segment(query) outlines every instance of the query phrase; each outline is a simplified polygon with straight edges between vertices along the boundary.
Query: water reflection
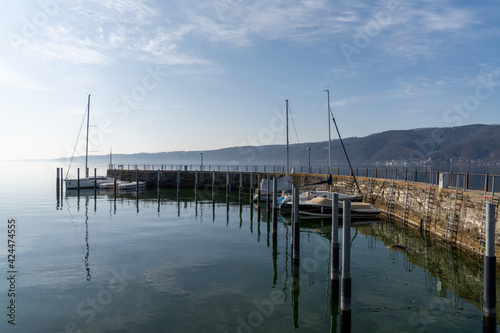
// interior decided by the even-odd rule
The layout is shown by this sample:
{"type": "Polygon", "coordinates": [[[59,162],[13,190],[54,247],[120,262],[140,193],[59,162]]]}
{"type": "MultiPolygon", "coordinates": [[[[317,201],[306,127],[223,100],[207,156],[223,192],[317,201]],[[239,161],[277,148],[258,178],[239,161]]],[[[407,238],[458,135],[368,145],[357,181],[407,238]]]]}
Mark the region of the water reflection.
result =
{"type": "Polygon", "coordinates": [[[353,276],[353,296],[357,295],[359,301],[360,293],[368,293],[365,286],[360,286],[368,278],[392,279],[398,283],[405,284],[403,277],[392,276],[382,271],[391,265],[399,267],[406,273],[404,279],[410,278],[418,281],[430,298],[417,294],[426,311],[433,310],[430,317],[421,317],[426,313],[415,305],[370,303],[356,304],[353,298],[353,312],[339,312],[339,281],[330,281],[328,269],[331,258],[317,253],[323,244],[328,244],[331,234],[330,220],[301,220],[301,265],[293,268],[290,250],[290,227],[283,223],[285,217],[279,216],[280,233],[274,241],[271,236],[271,219],[265,206],[254,207],[240,202],[238,194],[227,197],[224,192],[199,191],[143,191],[138,196],[134,193],[98,193],[94,195],[91,189],[91,195],[85,196],[81,193],[75,197],[80,209],[80,199],[84,197],[85,211],[85,233],[86,253],[84,262],[87,282],[91,279],[90,270],[89,223],[88,212],[90,203],[93,198],[96,212],[96,198],[103,198],[111,203],[113,214],[116,214],[116,203],[134,202],[137,213],[146,214],[148,206],[153,206],[157,216],[162,216],[165,206],[174,206],[178,217],[195,212],[193,216],[203,222],[203,211],[206,207],[212,211],[211,219],[214,224],[218,218],[227,226],[244,230],[251,236],[257,226],[256,243],[260,242],[262,237],[266,237],[265,247],[269,248],[269,281],[272,288],[283,288],[284,302],[290,304],[290,328],[307,330],[311,304],[311,290],[322,289],[320,297],[329,299],[321,311],[327,319],[331,332],[349,332],[371,312],[393,312],[408,322],[410,331],[424,327],[423,322],[428,326],[435,325],[441,315],[475,317],[477,322],[485,325],[485,330],[495,331],[495,324],[481,322],[481,277],[477,259],[466,255],[455,248],[451,248],[432,239],[426,234],[397,223],[391,223],[384,220],[353,224],[351,243],[354,267],[364,265],[364,261],[382,260],[380,271],[353,276]],[[379,254],[383,259],[369,259],[372,254],[379,254]],[[477,308],[473,314],[466,303],[472,304],[477,308]],[[327,274],[317,274],[324,268],[327,274]],[[362,252],[367,259],[360,258],[362,252]],[[448,309],[455,311],[450,315],[448,309]],[[308,267],[308,262],[315,262],[308,267]],[[374,307],[366,309],[369,304],[374,307]]]}

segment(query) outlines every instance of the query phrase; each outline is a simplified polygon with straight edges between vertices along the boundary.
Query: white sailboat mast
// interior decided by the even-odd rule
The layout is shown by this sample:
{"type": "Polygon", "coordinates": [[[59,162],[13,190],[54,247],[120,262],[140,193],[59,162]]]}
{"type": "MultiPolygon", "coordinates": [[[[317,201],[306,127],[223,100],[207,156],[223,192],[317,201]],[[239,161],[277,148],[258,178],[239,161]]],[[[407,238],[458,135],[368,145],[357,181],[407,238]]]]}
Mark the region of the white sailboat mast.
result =
{"type": "Polygon", "coordinates": [[[328,102],[328,124],[329,142],[329,147],[328,145],[329,153],[329,173],[331,176],[331,132],[330,115],[331,111],[330,108],[330,104],[329,89],[326,89],[328,102]]]}
{"type": "Polygon", "coordinates": [[[288,121],[288,101],[286,98],[286,173],[288,176],[289,172],[289,140],[288,121]]]}
{"type": "Polygon", "coordinates": [[[87,179],[89,177],[88,160],[88,146],[89,128],[89,122],[90,104],[90,93],[88,96],[87,116],[87,122],[86,141],[86,150],[85,169],[85,175],[87,179]]]}

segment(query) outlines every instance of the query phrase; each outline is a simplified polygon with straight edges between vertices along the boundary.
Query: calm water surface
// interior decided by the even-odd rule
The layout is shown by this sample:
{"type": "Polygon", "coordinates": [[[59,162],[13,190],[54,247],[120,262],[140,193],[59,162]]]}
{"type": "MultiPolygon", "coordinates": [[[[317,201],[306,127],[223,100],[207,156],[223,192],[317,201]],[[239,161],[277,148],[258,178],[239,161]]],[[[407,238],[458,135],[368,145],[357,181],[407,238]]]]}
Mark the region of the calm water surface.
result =
{"type": "MultiPolygon", "coordinates": [[[[148,191],[120,194],[115,198],[112,192],[67,193],[57,201],[55,187],[55,168],[59,166],[52,163],[2,163],[0,198],[0,272],[5,278],[0,282],[1,332],[340,332],[341,318],[329,277],[329,247],[331,226],[319,220],[301,220],[301,260],[299,276],[292,276],[289,227],[281,221],[278,225],[277,244],[273,244],[266,212],[247,204],[239,205],[237,193],[227,202],[223,192],[213,201],[210,192],[183,190],[178,198],[175,191],[148,191]],[[9,289],[7,227],[9,218],[16,220],[15,275],[15,326],[8,323],[9,289]]],[[[481,308],[481,283],[477,258],[464,256],[421,237],[418,233],[381,220],[371,224],[353,225],[351,244],[352,308],[350,328],[342,321],[343,329],[354,332],[481,332],[483,328],[481,308]],[[401,251],[388,248],[392,244],[406,245],[407,250],[401,251]]],[[[247,194],[243,202],[250,202],[247,194]]]]}

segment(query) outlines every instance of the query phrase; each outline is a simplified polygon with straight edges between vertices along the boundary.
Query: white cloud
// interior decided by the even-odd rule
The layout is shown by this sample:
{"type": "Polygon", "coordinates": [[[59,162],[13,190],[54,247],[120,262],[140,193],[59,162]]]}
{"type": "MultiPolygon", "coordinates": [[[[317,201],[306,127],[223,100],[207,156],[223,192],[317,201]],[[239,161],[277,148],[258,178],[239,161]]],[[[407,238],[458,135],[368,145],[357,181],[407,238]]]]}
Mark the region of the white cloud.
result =
{"type": "Polygon", "coordinates": [[[48,90],[48,89],[34,82],[31,78],[17,72],[8,69],[0,65],[0,84],[3,84],[16,87],[21,89],[36,90],[48,90]]]}

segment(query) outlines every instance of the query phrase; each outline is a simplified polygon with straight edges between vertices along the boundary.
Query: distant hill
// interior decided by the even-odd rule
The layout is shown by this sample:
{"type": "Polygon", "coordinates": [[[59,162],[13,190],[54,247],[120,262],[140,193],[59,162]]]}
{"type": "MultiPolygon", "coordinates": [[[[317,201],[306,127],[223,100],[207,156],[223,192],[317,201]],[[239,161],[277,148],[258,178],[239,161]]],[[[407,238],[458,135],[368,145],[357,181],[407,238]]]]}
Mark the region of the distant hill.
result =
{"type": "MultiPolygon", "coordinates": [[[[375,134],[360,138],[354,137],[343,139],[345,148],[352,163],[359,164],[371,163],[402,162],[417,164],[426,162],[435,163],[495,163],[500,161],[500,125],[471,125],[467,126],[438,128],[424,128],[408,130],[393,130],[375,134]]],[[[201,163],[201,153],[203,153],[204,164],[218,165],[227,164],[250,165],[286,165],[286,145],[268,145],[266,146],[246,146],[204,151],[184,151],[153,153],[123,154],[113,155],[113,164],[156,164],[175,165],[188,164],[197,165],[201,163]]],[[[289,149],[291,165],[298,165],[307,166],[309,158],[308,146],[310,148],[311,164],[315,166],[328,164],[328,141],[296,144],[291,144],[289,149]]],[[[332,140],[332,165],[342,165],[347,162],[340,140],[332,140]]],[[[110,160],[108,156],[90,156],[90,162],[102,164],[110,160]]],[[[81,157],[76,160],[81,161],[81,157]]]]}

